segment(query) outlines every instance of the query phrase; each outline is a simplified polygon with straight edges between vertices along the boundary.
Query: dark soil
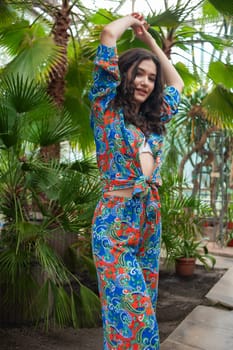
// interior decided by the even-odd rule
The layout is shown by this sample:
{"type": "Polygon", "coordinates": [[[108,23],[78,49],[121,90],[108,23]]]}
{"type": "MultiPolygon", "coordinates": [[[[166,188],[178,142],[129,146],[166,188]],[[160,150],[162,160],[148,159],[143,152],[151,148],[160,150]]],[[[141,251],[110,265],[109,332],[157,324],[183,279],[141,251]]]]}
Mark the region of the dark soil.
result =
{"type": "MultiPolygon", "coordinates": [[[[226,270],[218,269],[207,271],[202,266],[197,266],[195,274],[192,278],[180,278],[173,272],[162,269],[160,273],[159,296],[157,311],[157,315],[160,331],[161,342],[163,342],[166,338],[193,309],[198,305],[209,305],[205,297],[207,293],[220,278],[226,270]]],[[[102,328],[83,329],[75,330],[71,328],[52,330],[46,333],[39,329],[22,326],[23,327],[12,328],[8,327],[0,329],[0,350],[14,350],[19,349],[32,350],[102,350],[102,328]]]]}

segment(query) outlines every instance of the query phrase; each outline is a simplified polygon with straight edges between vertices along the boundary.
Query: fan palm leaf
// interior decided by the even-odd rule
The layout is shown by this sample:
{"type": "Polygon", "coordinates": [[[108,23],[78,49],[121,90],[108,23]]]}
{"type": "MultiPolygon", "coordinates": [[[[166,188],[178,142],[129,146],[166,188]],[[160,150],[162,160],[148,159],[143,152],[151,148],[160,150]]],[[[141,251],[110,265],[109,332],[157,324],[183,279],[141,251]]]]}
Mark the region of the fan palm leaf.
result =
{"type": "Polygon", "coordinates": [[[37,292],[34,297],[31,305],[30,308],[35,314],[37,316],[37,320],[38,322],[42,319],[43,319],[46,330],[48,330],[48,329],[50,322],[53,304],[53,299],[51,287],[51,280],[47,279],[46,279],[42,285],[37,289],[37,292]]]}
{"type": "Polygon", "coordinates": [[[22,312],[25,317],[28,309],[27,306],[31,301],[32,296],[38,288],[38,284],[34,278],[29,267],[28,262],[31,256],[30,252],[25,250],[21,250],[19,254],[15,254],[15,249],[11,248],[7,249],[1,250],[0,255],[0,263],[1,269],[0,274],[1,280],[0,284],[5,284],[1,286],[2,288],[3,300],[5,305],[14,305],[14,307],[20,308],[20,312],[22,312]],[[25,285],[27,285],[27,289],[25,289],[25,285]],[[17,286],[15,285],[17,280],[17,286]]]}
{"type": "Polygon", "coordinates": [[[21,19],[17,18],[12,24],[12,22],[6,25],[0,27],[0,46],[6,49],[8,55],[12,58],[21,52],[26,46],[30,46],[30,43],[37,37],[45,37],[45,32],[43,26],[36,23],[31,26],[30,25],[29,21],[25,19],[21,19]]]}
{"type": "Polygon", "coordinates": [[[8,75],[3,78],[0,87],[0,137],[7,147],[9,147],[23,141],[27,141],[37,145],[46,146],[72,138],[78,133],[78,127],[73,125],[72,119],[69,113],[57,108],[46,93],[45,89],[33,81],[28,79],[24,80],[23,76],[15,75],[8,75]]]}
{"type": "Polygon", "coordinates": [[[84,174],[90,177],[98,177],[98,174],[97,176],[98,171],[95,156],[90,156],[92,157],[86,157],[83,159],[76,160],[70,165],[70,169],[82,174],[84,174]]]}
{"type": "Polygon", "coordinates": [[[32,79],[36,81],[41,81],[45,83],[49,78],[49,75],[55,65],[61,63],[61,49],[53,41],[49,36],[45,38],[41,38],[34,40],[32,45],[23,49],[12,61],[7,64],[4,70],[7,74],[11,73],[14,74],[18,74],[22,75],[26,79],[32,79]]]}
{"type": "Polygon", "coordinates": [[[214,81],[217,86],[217,84],[221,84],[227,89],[232,89],[233,87],[233,65],[231,64],[226,64],[222,62],[218,61],[214,61],[216,62],[211,62],[209,66],[208,76],[214,81]]]}
{"type": "Polygon", "coordinates": [[[54,301],[53,306],[53,314],[56,323],[61,325],[68,324],[71,322],[70,298],[66,291],[63,287],[57,287],[56,283],[51,282],[51,288],[54,301]]]}
{"type": "Polygon", "coordinates": [[[15,110],[19,114],[31,111],[35,112],[39,108],[43,114],[47,110],[53,110],[52,106],[51,101],[44,88],[34,82],[33,79],[29,79],[29,78],[25,80],[23,76],[18,74],[17,75],[9,74],[2,77],[0,87],[0,99],[1,105],[7,106],[10,110],[15,110]]]}
{"type": "Polygon", "coordinates": [[[215,125],[221,128],[233,129],[233,93],[229,90],[225,89],[223,86],[219,85],[213,89],[211,93],[206,96],[203,101],[203,106],[206,111],[206,115],[207,119],[215,125]]]}
{"type": "Polygon", "coordinates": [[[79,132],[75,138],[71,138],[72,142],[79,145],[79,149],[84,153],[92,152],[94,147],[93,136],[93,132],[90,126],[90,106],[87,94],[89,90],[93,67],[93,63],[89,58],[83,57],[83,55],[79,54],[76,60],[73,52],[73,57],[69,60],[68,71],[66,77],[66,84],[64,106],[71,116],[72,120],[74,126],[78,126],[79,132]]]}
{"type": "Polygon", "coordinates": [[[0,45],[6,49],[10,57],[13,57],[5,67],[3,72],[14,74],[19,74],[26,79],[47,82],[50,73],[54,67],[62,62],[62,48],[55,44],[52,38],[46,35],[44,28],[44,23],[42,26],[40,23],[36,22],[31,25],[25,20],[16,22],[12,27],[12,23],[9,27],[4,27],[0,29],[0,45]]]}
{"type": "Polygon", "coordinates": [[[181,21],[181,16],[183,15],[184,16],[190,9],[186,6],[185,8],[180,6],[176,7],[173,6],[158,14],[148,18],[148,23],[152,26],[161,27],[174,28],[178,27],[181,21]]]}
{"type": "Polygon", "coordinates": [[[88,288],[82,284],[80,286],[79,313],[80,311],[84,317],[80,320],[78,320],[79,322],[79,326],[81,327],[85,324],[89,326],[90,327],[96,326],[96,315],[99,315],[100,309],[100,301],[96,294],[93,292],[88,288]]]}
{"type": "Polygon", "coordinates": [[[35,113],[31,113],[24,117],[23,123],[24,127],[24,136],[25,140],[41,146],[43,147],[55,144],[66,140],[73,137],[78,134],[78,125],[74,126],[70,114],[61,110],[57,110],[56,114],[50,114],[49,111],[45,113],[39,118],[35,113]]]}
{"type": "Polygon", "coordinates": [[[0,28],[6,26],[14,21],[17,16],[15,10],[6,2],[2,0],[0,3],[0,11],[1,15],[0,28]]]}
{"type": "Polygon", "coordinates": [[[209,1],[219,12],[224,14],[227,15],[233,16],[233,4],[231,0],[226,1],[218,0],[209,0],[209,1]]]}

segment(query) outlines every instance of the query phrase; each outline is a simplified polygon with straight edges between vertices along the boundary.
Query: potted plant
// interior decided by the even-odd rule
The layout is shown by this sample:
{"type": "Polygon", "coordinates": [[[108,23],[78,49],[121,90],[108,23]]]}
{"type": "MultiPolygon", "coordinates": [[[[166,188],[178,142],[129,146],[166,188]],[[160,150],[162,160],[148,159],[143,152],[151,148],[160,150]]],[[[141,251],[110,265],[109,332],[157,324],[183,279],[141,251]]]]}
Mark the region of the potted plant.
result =
{"type": "Polygon", "coordinates": [[[207,268],[211,267],[215,265],[215,258],[209,254],[207,246],[208,238],[202,236],[202,216],[210,213],[210,209],[205,205],[191,196],[184,196],[179,193],[175,185],[176,179],[167,177],[162,187],[161,192],[162,228],[163,226],[162,237],[162,247],[165,252],[165,260],[167,264],[175,264],[176,272],[186,276],[193,274],[195,267],[196,260],[198,260],[207,268]]]}

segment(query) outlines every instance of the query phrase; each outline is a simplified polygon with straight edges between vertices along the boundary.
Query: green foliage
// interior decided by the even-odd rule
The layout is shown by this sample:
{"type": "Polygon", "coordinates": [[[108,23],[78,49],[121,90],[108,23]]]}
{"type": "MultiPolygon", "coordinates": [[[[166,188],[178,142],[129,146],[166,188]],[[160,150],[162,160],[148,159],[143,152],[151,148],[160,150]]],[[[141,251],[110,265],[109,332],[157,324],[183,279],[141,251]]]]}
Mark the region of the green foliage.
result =
{"type": "MultiPolygon", "coordinates": [[[[77,318],[81,324],[85,324],[84,317],[88,324],[95,322],[96,317],[88,319],[91,313],[85,314],[78,309],[78,302],[74,307],[72,298],[76,295],[75,300],[79,300],[83,308],[89,308],[94,302],[98,305],[98,296],[93,293],[86,293],[86,299],[78,292],[74,292],[82,285],[78,278],[79,270],[74,274],[70,271],[60,256],[56,254],[50,239],[58,229],[58,235],[65,237],[69,232],[73,232],[72,237],[78,242],[81,236],[85,235],[85,230],[90,231],[92,217],[96,201],[99,195],[99,189],[98,182],[85,175],[63,167],[54,167],[49,164],[40,163],[37,159],[36,166],[28,163],[26,167],[20,167],[20,161],[17,168],[13,166],[15,173],[8,172],[7,168],[1,169],[0,210],[4,215],[5,225],[1,235],[0,252],[1,288],[4,292],[5,305],[20,305],[20,314],[33,320],[44,318],[46,327],[53,321],[61,326],[66,324],[70,324],[77,318]],[[11,177],[11,182],[7,180],[11,177]]],[[[90,278],[95,278],[94,272],[90,278]]],[[[94,311],[97,315],[97,305],[94,311]]]]}
{"type": "Polygon", "coordinates": [[[31,24],[25,20],[16,21],[16,23],[0,28],[0,46],[6,48],[7,52],[12,58],[10,62],[5,66],[4,70],[8,74],[18,74],[22,76],[27,79],[46,82],[52,69],[56,65],[60,65],[62,58],[62,52],[60,47],[55,44],[52,37],[46,36],[45,27],[38,22],[31,24]]]}
{"type": "Polygon", "coordinates": [[[169,264],[175,262],[177,258],[186,257],[186,258],[193,257],[200,260],[206,268],[215,264],[215,258],[208,253],[207,244],[208,239],[202,236],[202,219],[203,215],[210,214],[211,211],[209,207],[190,195],[184,195],[180,193],[179,188],[180,179],[172,174],[166,176],[160,192],[161,198],[161,213],[163,222],[162,243],[162,248],[164,248],[166,255],[166,262],[169,264]]]}
{"type": "Polygon", "coordinates": [[[11,147],[24,142],[29,142],[36,147],[39,145],[46,146],[66,140],[78,134],[78,128],[74,124],[70,115],[67,111],[56,108],[47,94],[44,88],[33,81],[28,79],[24,80],[23,76],[6,75],[2,80],[0,86],[0,139],[5,147],[11,147]]]}
{"type": "MultiPolygon", "coordinates": [[[[22,320],[30,320],[34,322],[43,320],[46,328],[53,323],[60,325],[93,325],[98,318],[99,308],[99,299],[96,293],[86,291],[81,273],[91,257],[91,249],[84,251],[83,265],[80,270],[71,271],[64,256],[60,254],[53,242],[63,239],[68,254],[70,244],[68,240],[68,235],[75,242],[83,243],[81,237],[87,237],[90,243],[90,235],[91,223],[95,206],[100,194],[100,189],[96,165],[93,158],[80,159],[73,162],[62,163],[54,160],[47,162],[41,161],[39,148],[43,145],[48,145],[65,140],[69,140],[77,131],[72,125],[72,121],[68,112],[57,109],[48,96],[44,88],[37,84],[20,76],[8,75],[2,79],[0,87],[0,138],[1,142],[0,155],[0,212],[5,224],[0,239],[0,287],[5,310],[16,309],[22,320]],[[80,312],[79,305],[83,309],[88,308],[87,312],[80,312]],[[91,306],[95,307],[91,316],[91,306]]],[[[96,277],[92,268],[92,273],[85,276],[94,281],[96,277]]]]}
{"type": "Polygon", "coordinates": [[[69,113],[72,119],[73,127],[76,125],[78,126],[78,135],[70,135],[71,141],[78,142],[80,147],[84,154],[88,151],[93,150],[94,141],[93,140],[93,132],[90,126],[90,107],[88,97],[89,86],[92,79],[93,63],[89,58],[86,58],[81,55],[78,58],[78,62],[73,56],[69,62],[68,71],[66,77],[66,86],[65,99],[64,106],[69,113]]]}
{"type": "Polygon", "coordinates": [[[199,77],[197,77],[188,70],[188,68],[181,62],[179,62],[175,64],[175,67],[176,69],[182,77],[186,89],[190,88],[190,86],[192,86],[196,85],[197,79],[199,77]]]}
{"type": "Polygon", "coordinates": [[[81,328],[83,325],[92,326],[94,325],[93,318],[93,314],[95,318],[96,316],[99,311],[100,307],[100,303],[99,299],[97,299],[94,293],[89,289],[83,285],[81,285],[80,288],[80,299],[79,310],[82,314],[82,319],[80,318],[81,323],[78,324],[81,328]]]}
{"type": "Polygon", "coordinates": [[[205,18],[209,18],[218,19],[219,17],[219,11],[217,11],[217,9],[207,0],[205,0],[204,5],[203,3],[202,11],[205,18]]]}
{"type": "Polygon", "coordinates": [[[207,34],[203,32],[199,32],[201,39],[202,37],[205,41],[206,42],[210,43],[215,49],[221,51],[228,47],[231,47],[232,45],[232,40],[218,37],[213,35],[207,34]]]}
{"type": "Polygon", "coordinates": [[[44,88],[37,84],[31,79],[24,80],[24,77],[19,75],[10,75],[10,74],[1,78],[0,93],[0,101],[1,105],[6,107],[9,111],[9,115],[14,110],[18,114],[24,114],[31,111],[33,114],[37,114],[38,109],[41,114],[49,110],[51,113],[55,113],[54,107],[51,101],[44,88]]]}
{"type": "Polygon", "coordinates": [[[4,1],[1,1],[0,4],[0,11],[1,15],[0,28],[5,26],[14,21],[17,16],[16,17],[16,13],[12,7],[4,1]]]}
{"type": "Polygon", "coordinates": [[[23,48],[17,56],[7,65],[5,69],[8,74],[10,73],[14,74],[17,73],[24,76],[26,80],[28,78],[38,81],[46,82],[52,69],[55,65],[60,63],[62,59],[61,49],[54,44],[53,38],[37,38],[39,39],[34,39],[30,46],[29,45],[23,48]]]}
{"type": "Polygon", "coordinates": [[[171,28],[178,27],[180,22],[181,16],[182,15],[184,15],[185,9],[182,7],[172,7],[170,8],[165,10],[164,12],[160,12],[158,15],[151,17],[148,18],[148,23],[152,26],[164,27],[171,28]]]}
{"type": "Polygon", "coordinates": [[[8,26],[6,25],[0,29],[0,44],[7,49],[8,55],[15,56],[21,52],[25,48],[30,47],[35,39],[42,38],[45,36],[45,32],[43,26],[38,23],[34,23],[31,27],[29,21],[24,19],[21,19],[16,21],[12,26],[12,22],[8,26]]]}
{"type": "Polygon", "coordinates": [[[217,61],[215,62],[210,63],[208,74],[210,78],[214,81],[216,85],[220,84],[224,86],[227,89],[231,89],[233,86],[233,65],[229,64],[224,64],[223,62],[217,61]]]}
{"type": "Polygon", "coordinates": [[[225,89],[222,85],[218,85],[207,95],[203,101],[203,106],[206,110],[206,115],[209,120],[221,128],[227,128],[232,129],[232,125],[233,103],[233,93],[229,90],[225,89]]]}
{"type": "Polygon", "coordinates": [[[233,4],[231,0],[224,0],[226,1],[218,0],[209,0],[209,1],[219,12],[223,14],[232,16],[233,14],[233,4]]]}
{"type": "Polygon", "coordinates": [[[89,19],[91,23],[93,23],[95,25],[100,25],[98,24],[104,25],[102,24],[107,24],[115,19],[115,16],[109,11],[105,9],[101,8],[95,13],[96,14],[91,15],[89,19]]]}

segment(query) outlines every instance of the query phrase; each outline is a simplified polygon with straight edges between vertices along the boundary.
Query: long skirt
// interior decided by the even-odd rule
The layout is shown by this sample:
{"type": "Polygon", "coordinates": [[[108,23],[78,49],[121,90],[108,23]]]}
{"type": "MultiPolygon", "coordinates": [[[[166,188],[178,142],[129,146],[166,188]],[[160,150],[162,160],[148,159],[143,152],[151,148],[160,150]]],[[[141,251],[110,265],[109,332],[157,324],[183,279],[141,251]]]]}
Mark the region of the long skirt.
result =
{"type": "Polygon", "coordinates": [[[161,228],[160,213],[158,212],[153,221],[149,221],[146,214],[146,201],[137,197],[128,198],[104,195],[96,207],[93,222],[92,243],[94,259],[97,271],[99,292],[102,308],[102,315],[104,338],[104,350],[116,349],[121,350],[159,350],[159,331],[155,312],[158,293],[159,260],[160,248],[160,236],[161,228]]]}

